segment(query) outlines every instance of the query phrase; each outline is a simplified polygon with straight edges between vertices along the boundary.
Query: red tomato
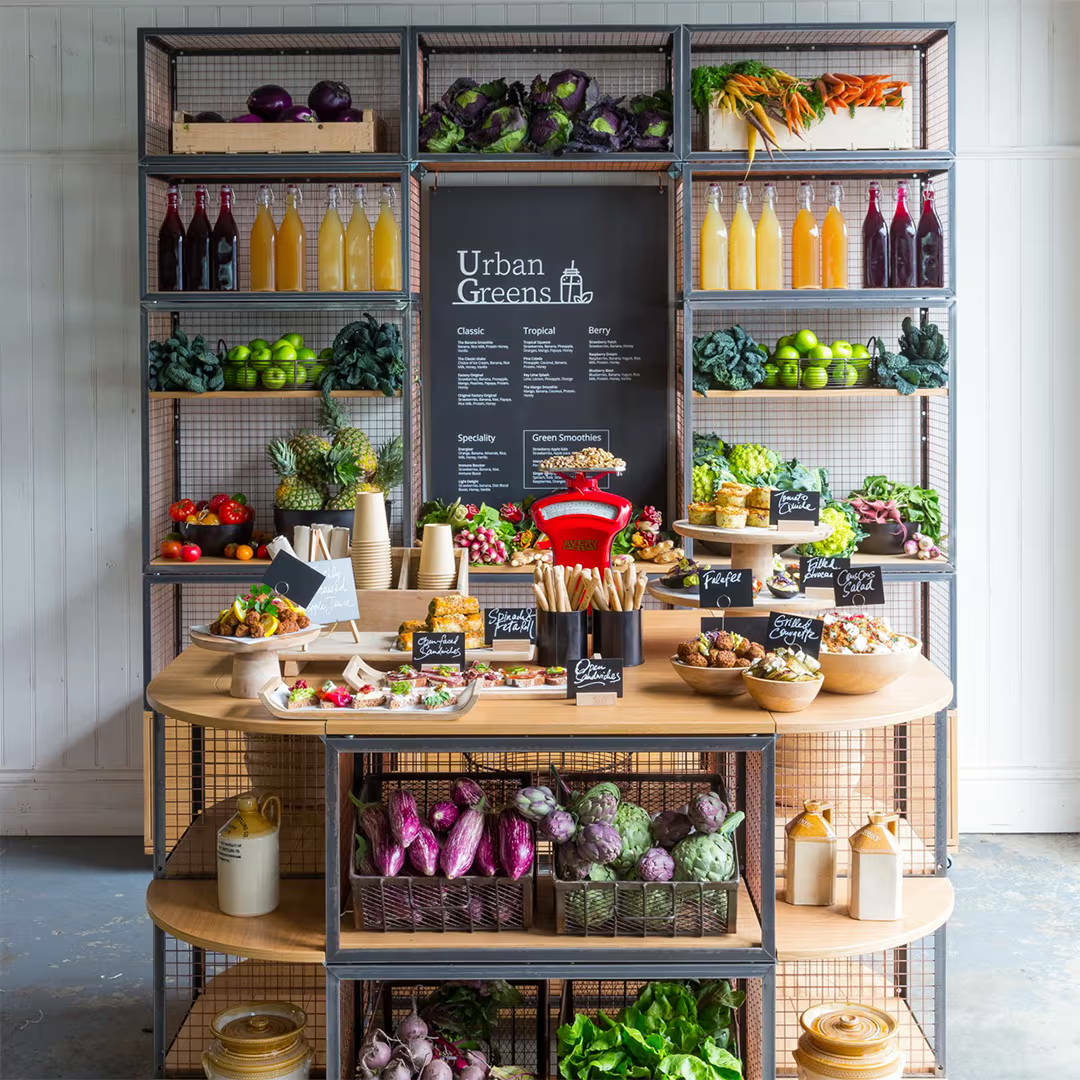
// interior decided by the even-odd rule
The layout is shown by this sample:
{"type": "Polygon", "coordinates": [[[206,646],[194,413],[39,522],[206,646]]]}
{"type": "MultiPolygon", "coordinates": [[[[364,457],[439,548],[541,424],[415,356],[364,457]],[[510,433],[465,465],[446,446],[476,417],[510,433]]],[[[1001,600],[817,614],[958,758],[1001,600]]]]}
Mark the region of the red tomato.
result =
{"type": "Polygon", "coordinates": [[[208,505],[210,510],[215,513],[219,513],[222,505],[231,499],[227,493],[218,493],[211,497],[208,505]]]}
{"type": "Polygon", "coordinates": [[[262,544],[258,546],[256,556],[260,559],[265,559],[269,558],[268,548],[266,544],[262,544]]]}
{"type": "Polygon", "coordinates": [[[179,541],[171,540],[164,540],[160,546],[160,557],[168,559],[176,559],[180,557],[182,545],[179,541]]]}
{"type": "Polygon", "coordinates": [[[226,525],[234,525],[244,523],[247,517],[247,508],[231,499],[226,498],[224,502],[219,505],[217,512],[221,522],[226,525]]]}
{"type": "Polygon", "coordinates": [[[175,522],[182,522],[190,515],[194,513],[196,509],[196,505],[191,499],[181,499],[170,505],[169,512],[171,519],[175,522]]]}
{"type": "Polygon", "coordinates": [[[186,544],[181,547],[180,554],[181,561],[193,562],[198,561],[202,554],[201,548],[195,544],[186,544]]]}
{"type": "Polygon", "coordinates": [[[208,505],[208,500],[201,500],[196,503],[196,509],[199,510],[207,509],[209,504],[208,505]]]}
{"type": "Polygon", "coordinates": [[[249,522],[254,520],[255,513],[253,508],[249,505],[243,504],[244,514],[244,523],[249,522]]]}

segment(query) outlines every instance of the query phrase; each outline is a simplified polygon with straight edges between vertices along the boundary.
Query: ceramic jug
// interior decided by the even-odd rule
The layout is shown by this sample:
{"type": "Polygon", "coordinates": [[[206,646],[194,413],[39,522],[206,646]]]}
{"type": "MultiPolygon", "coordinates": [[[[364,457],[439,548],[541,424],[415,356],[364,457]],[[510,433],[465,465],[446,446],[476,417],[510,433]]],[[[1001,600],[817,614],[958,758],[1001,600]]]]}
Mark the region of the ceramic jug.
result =
{"type": "Polygon", "coordinates": [[[804,802],[804,810],[785,825],[785,900],[792,905],[831,906],[835,901],[837,862],[837,837],[833,825],[833,812],[831,804],[814,800],[804,802]]]}
{"type": "Polygon", "coordinates": [[[307,1080],[315,1054],[302,1037],[307,1018],[304,1011],[292,1003],[271,1001],[239,1004],[220,1012],[211,1023],[212,1042],[202,1056],[202,1065],[207,1080],[307,1080]]]}
{"type": "Polygon", "coordinates": [[[810,1008],[801,1015],[800,1022],[803,1031],[793,1055],[797,1064],[797,1080],[834,1080],[839,1077],[849,1080],[898,1080],[903,1074],[903,1057],[896,1045],[897,1022],[891,1015],[872,1007],[851,1003],[825,1003],[810,1008]]]}
{"type": "Polygon", "coordinates": [[[853,919],[886,921],[900,919],[903,913],[903,858],[899,840],[899,816],[897,812],[881,811],[870,811],[867,823],[849,837],[851,853],[850,895],[850,915],[853,919]]]}
{"type": "Polygon", "coordinates": [[[217,867],[219,908],[226,914],[236,916],[257,916],[272,912],[278,906],[279,884],[279,834],[281,819],[281,802],[277,795],[266,796],[261,803],[253,793],[237,796],[237,811],[217,833],[217,867]]]}

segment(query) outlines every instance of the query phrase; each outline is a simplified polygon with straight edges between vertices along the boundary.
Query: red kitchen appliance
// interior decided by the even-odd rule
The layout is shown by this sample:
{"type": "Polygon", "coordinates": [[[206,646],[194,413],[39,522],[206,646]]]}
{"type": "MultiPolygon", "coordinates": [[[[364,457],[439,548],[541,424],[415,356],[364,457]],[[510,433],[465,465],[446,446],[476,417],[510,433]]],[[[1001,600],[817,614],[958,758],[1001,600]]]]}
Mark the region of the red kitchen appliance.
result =
{"type": "Polygon", "coordinates": [[[577,472],[558,472],[567,484],[567,490],[544,496],[531,505],[531,513],[538,526],[550,539],[555,564],[568,565],[580,564],[585,568],[606,568],[611,565],[611,550],[614,536],[628,524],[632,511],[632,503],[624,497],[598,489],[598,477],[617,470],[589,470],[577,472]]]}

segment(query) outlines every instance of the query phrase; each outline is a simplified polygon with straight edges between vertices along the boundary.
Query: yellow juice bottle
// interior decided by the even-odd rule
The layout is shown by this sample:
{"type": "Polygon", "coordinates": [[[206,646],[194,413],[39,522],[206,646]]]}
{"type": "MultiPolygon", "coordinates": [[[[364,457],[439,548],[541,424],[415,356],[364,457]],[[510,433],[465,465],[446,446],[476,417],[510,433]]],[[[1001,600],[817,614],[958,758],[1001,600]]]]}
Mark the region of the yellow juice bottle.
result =
{"type": "Polygon", "coordinates": [[[700,232],[700,289],[705,290],[726,290],[728,286],[728,232],[721,210],[722,192],[719,183],[710,183],[708,190],[705,215],[700,232]]]}
{"type": "Polygon", "coordinates": [[[814,193],[811,185],[805,182],[800,185],[799,198],[799,209],[792,231],[792,288],[797,289],[821,288],[821,251],[819,227],[812,208],[814,193]]]}
{"type": "Polygon", "coordinates": [[[830,187],[830,204],[822,226],[822,287],[828,289],[844,289],[848,288],[847,267],[848,249],[846,220],[840,208],[843,192],[841,185],[837,182],[833,182],[830,187]]]}
{"type": "Polygon", "coordinates": [[[255,219],[250,232],[250,291],[275,291],[275,263],[276,229],[271,210],[273,199],[273,192],[269,185],[259,185],[256,199],[257,209],[255,219]]]}
{"type": "Polygon", "coordinates": [[[776,191],[773,183],[767,183],[763,190],[763,207],[757,224],[756,243],[756,283],[759,290],[778,290],[784,288],[783,273],[783,242],[781,226],[775,210],[776,191]]]}
{"type": "Polygon", "coordinates": [[[345,287],[345,266],[346,258],[345,229],[337,208],[338,204],[339,191],[336,185],[330,183],[327,190],[327,206],[319,229],[318,246],[318,291],[343,291],[345,287]]]}
{"type": "Polygon", "coordinates": [[[749,211],[750,193],[747,184],[740,184],[737,189],[736,200],[737,205],[732,220],[729,236],[729,287],[733,290],[752,290],[756,288],[756,248],[755,227],[749,211]]]}
{"type": "Polygon", "coordinates": [[[305,291],[306,246],[306,230],[299,213],[302,197],[299,187],[290,183],[286,189],[286,212],[277,233],[275,267],[277,291],[305,291]]]}
{"type": "Polygon", "coordinates": [[[380,213],[375,226],[373,240],[373,286],[376,291],[396,291],[402,289],[402,258],[401,231],[394,210],[394,187],[388,184],[382,188],[380,213]]]}
{"type": "Polygon", "coordinates": [[[372,232],[364,203],[364,185],[356,184],[353,190],[353,206],[346,235],[346,291],[370,291],[372,278],[372,232]]]}

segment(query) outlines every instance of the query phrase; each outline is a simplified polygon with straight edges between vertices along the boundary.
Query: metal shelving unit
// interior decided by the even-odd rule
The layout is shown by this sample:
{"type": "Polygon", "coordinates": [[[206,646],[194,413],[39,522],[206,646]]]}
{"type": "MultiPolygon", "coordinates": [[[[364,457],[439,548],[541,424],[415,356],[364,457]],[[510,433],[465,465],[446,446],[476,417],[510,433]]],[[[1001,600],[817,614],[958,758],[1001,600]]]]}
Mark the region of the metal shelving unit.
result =
{"type": "MultiPolygon", "coordinates": [[[[155,561],[153,524],[186,481],[213,483],[223,460],[287,423],[302,424],[318,401],[298,392],[196,401],[150,395],[145,385],[146,347],[153,326],[211,331],[227,322],[322,320],[322,326],[364,309],[401,322],[408,361],[407,390],[399,399],[344,399],[382,432],[401,431],[409,465],[395,524],[407,540],[421,493],[419,405],[420,184],[425,173],[657,172],[673,187],[676,294],[673,360],[680,394],[678,500],[689,490],[692,431],[719,423],[812,460],[817,442],[850,459],[860,447],[876,447],[875,472],[906,460],[919,484],[941,488],[948,515],[948,562],[912,566],[886,562],[887,612],[897,625],[920,633],[932,661],[952,675],[956,669],[955,364],[948,394],[911,398],[797,394],[695,397],[690,390],[693,333],[742,320],[766,341],[803,311],[846,333],[850,327],[890,337],[899,313],[929,313],[955,343],[956,305],[951,276],[942,290],[704,293],[696,288],[694,192],[705,181],[736,182],[746,169],[743,154],[707,151],[688,95],[693,64],[762,56],[786,70],[899,70],[913,82],[919,146],[911,151],[759,153],[752,176],[785,187],[802,178],[936,180],[949,244],[948,273],[955,267],[955,44],[952,24],[864,24],[809,26],[724,26],[149,29],[140,31],[140,289],[143,364],[145,669],[148,679],[184,648],[186,625],[215,610],[222,596],[261,571],[260,564],[163,565],[155,561]],[[400,191],[405,287],[397,294],[169,294],[152,291],[152,239],[164,185],[206,179],[249,185],[267,181],[397,183],[400,191]],[[673,153],[541,156],[417,153],[417,113],[458,75],[523,77],[565,65],[589,69],[607,92],[630,94],[668,84],[676,97],[673,153]],[[268,80],[299,89],[322,77],[340,77],[387,119],[387,145],[374,155],[171,155],[169,137],[172,111],[241,105],[246,88],[268,80]]],[[[397,1007],[394,985],[497,976],[530,985],[527,1022],[548,1033],[569,1007],[619,1006],[647,978],[730,977],[748,991],[740,1038],[749,1080],[788,1076],[798,1009],[829,996],[884,998],[901,1010],[901,1037],[912,1075],[945,1074],[944,928],[908,943],[823,960],[785,951],[772,882],[782,860],[782,825],[803,776],[826,785],[861,770],[866,798],[895,799],[906,815],[905,859],[915,887],[945,874],[947,717],[944,711],[924,720],[842,736],[812,734],[694,740],[677,735],[626,741],[619,752],[642,755],[725,755],[742,764],[742,799],[758,809],[741,842],[744,868],[750,847],[757,883],[748,891],[761,941],[748,947],[708,947],[691,962],[687,950],[615,938],[568,958],[565,939],[520,943],[501,956],[498,943],[364,950],[342,929],[344,848],[350,840],[341,802],[359,760],[393,765],[416,750],[408,741],[255,734],[190,726],[152,714],[154,873],[163,885],[190,877],[194,905],[213,883],[213,835],[238,791],[262,783],[287,789],[299,826],[283,839],[283,869],[294,910],[291,963],[256,956],[235,939],[199,941],[186,924],[155,930],[155,1067],[159,1075],[196,1075],[203,1028],[218,1008],[245,997],[295,997],[311,1013],[318,1068],[333,1078],[351,1076],[364,1023],[379,1009],[389,1017],[397,1007]],[[322,891],[326,924],[321,939],[310,903],[322,891]],[[745,784],[750,759],[757,786],[745,784]]],[[[540,754],[571,750],[564,739],[462,741],[424,739],[427,754],[540,754]]],[[[529,572],[501,571],[472,578],[491,603],[519,600],[529,572]]],[[[614,741],[574,737],[573,752],[612,751],[614,741]]],[[[537,1034],[537,1067],[554,1068],[550,1046],[537,1034]]],[[[843,488],[851,478],[842,462],[830,463],[843,488]]]]}

